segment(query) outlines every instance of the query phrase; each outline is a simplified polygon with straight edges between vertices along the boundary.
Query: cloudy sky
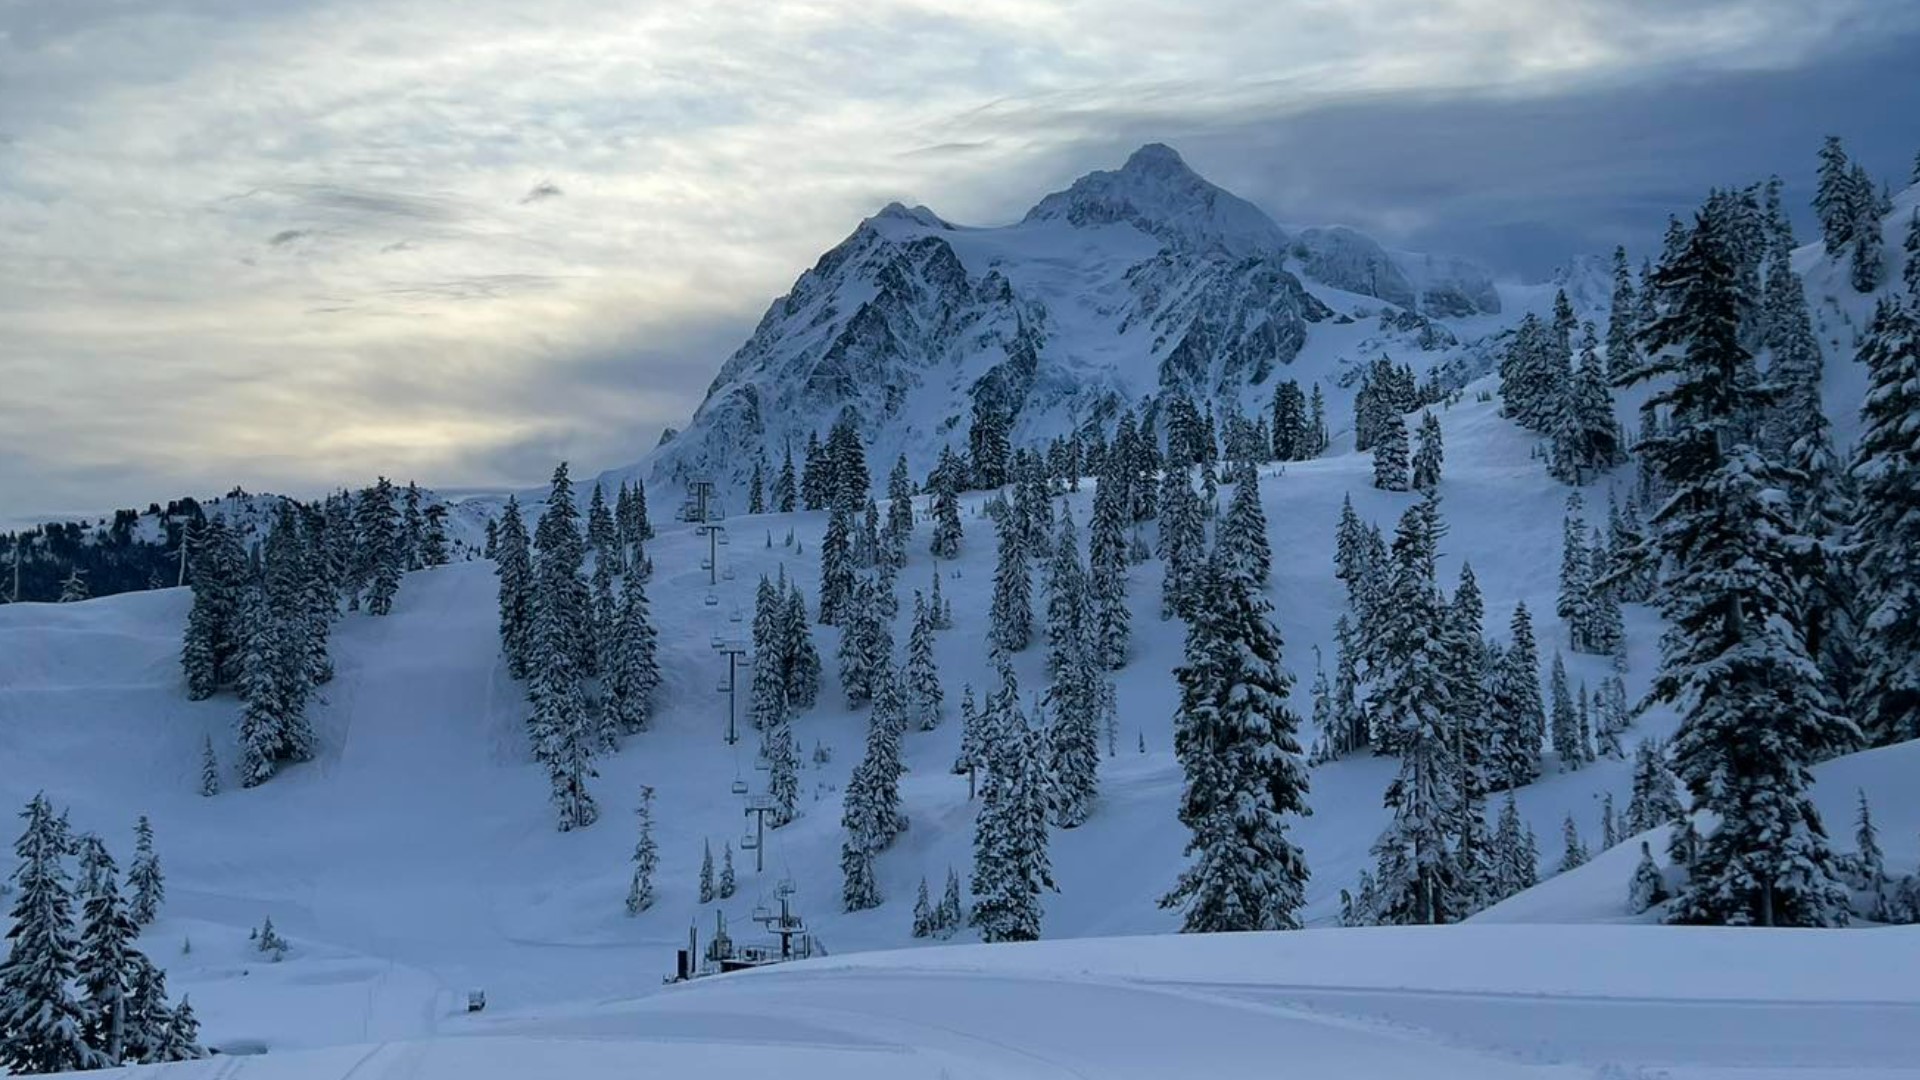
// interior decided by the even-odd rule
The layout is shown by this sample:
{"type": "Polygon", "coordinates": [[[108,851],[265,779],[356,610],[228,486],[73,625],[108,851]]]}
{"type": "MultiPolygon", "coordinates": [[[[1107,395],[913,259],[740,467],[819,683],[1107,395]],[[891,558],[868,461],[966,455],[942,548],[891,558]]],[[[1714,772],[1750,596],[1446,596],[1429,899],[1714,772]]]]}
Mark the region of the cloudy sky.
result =
{"type": "Polygon", "coordinates": [[[1880,175],[1903,179],[1920,133],[1920,4],[1878,0],[1333,0],[704,0],[0,0],[0,521],[99,510],[234,485],[306,493],[383,473],[447,487],[536,483],[560,455],[597,469],[635,459],[697,404],[713,371],[775,295],[861,217],[892,199],[924,203],[959,222],[1001,223],[1087,169],[1115,165],[1140,141],[1169,141],[1201,172],[1291,223],[1350,222],[1392,244],[1469,254],[1514,277],[1538,276],[1570,253],[1645,242],[1707,186],[1781,172],[1803,194],[1820,134],[1833,130],[1880,175]]]}

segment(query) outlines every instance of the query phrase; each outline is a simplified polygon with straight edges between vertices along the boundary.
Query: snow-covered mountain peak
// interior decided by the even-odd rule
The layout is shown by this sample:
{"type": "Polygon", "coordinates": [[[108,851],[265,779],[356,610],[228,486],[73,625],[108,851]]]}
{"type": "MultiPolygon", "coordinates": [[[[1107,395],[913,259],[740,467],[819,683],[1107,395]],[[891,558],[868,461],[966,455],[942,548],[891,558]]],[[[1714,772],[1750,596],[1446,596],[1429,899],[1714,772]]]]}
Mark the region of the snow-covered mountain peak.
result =
{"type": "Polygon", "coordinates": [[[1119,169],[1094,171],[1075,181],[1068,189],[1045,196],[1025,217],[1026,222],[1061,220],[1080,227],[1120,223],[1130,224],[1169,245],[1198,250],[1219,249],[1240,258],[1284,251],[1288,235],[1258,208],[1197,175],[1171,147],[1153,142],[1135,151],[1119,169]]]}
{"type": "MultiPolygon", "coordinates": [[[[698,476],[742,492],[756,467],[772,468],[786,451],[845,418],[856,425],[876,462],[904,454],[913,472],[923,476],[945,448],[964,445],[969,418],[977,411],[1000,415],[1023,445],[1117,421],[1118,413],[1172,391],[1249,416],[1264,408],[1280,378],[1344,389],[1355,356],[1401,346],[1428,354],[1470,346],[1468,339],[1427,320],[1471,318],[1502,312],[1501,297],[1485,270],[1464,260],[1390,251],[1362,233],[1342,227],[1288,231],[1256,206],[1197,175],[1173,149],[1157,142],[1138,149],[1117,169],[1092,172],[1041,200],[1019,223],[998,227],[956,226],[925,207],[893,202],[864,220],[773,303],[747,342],[723,365],[691,423],[639,465],[604,475],[607,485],[634,474],[671,490],[698,476]],[[1347,329],[1365,297],[1397,306],[1407,316],[1382,333],[1347,329]]],[[[1472,328],[1477,335],[1499,329],[1489,320],[1472,328]]]]}
{"type": "Polygon", "coordinates": [[[889,203],[869,220],[896,221],[941,230],[950,230],[954,227],[929,208],[923,205],[908,207],[897,201],[889,203]]]}

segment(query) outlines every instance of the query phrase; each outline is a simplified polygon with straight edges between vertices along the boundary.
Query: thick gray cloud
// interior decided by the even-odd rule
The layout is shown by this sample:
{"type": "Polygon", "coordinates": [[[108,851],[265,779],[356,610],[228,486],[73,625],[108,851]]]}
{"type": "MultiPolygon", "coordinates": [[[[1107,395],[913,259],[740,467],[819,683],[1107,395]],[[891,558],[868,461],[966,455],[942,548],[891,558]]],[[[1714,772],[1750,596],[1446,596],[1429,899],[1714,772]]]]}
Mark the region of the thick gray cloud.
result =
{"type": "Polygon", "coordinates": [[[383,472],[449,486],[537,482],[557,455],[597,467],[635,458],[693,408],[718,362],[797,272],[884,201],[924,202],[957,221],[1010,221],[1041,194],[1151,138],[1174,142],[1199,169],[1291,222],[1350,221],[1393,243],[1474,254],[1514,273],[1536,273],[1571,251],[1639,240],[1706,186],[1778,169],[1802,183],[1818,133],[1842,132],[1878,172],[1902,171],[1916,88],[1895,66],[1913,54],[1920,7],[1874,0],[1440,0],[1414,10],[1391,0],[1128,0],[906,0],[634,6],[567,0],[532,7],[509,0],[67,0],[0,7],[0,518],[85,510],[231,486],[309,491],[383,472]]]}

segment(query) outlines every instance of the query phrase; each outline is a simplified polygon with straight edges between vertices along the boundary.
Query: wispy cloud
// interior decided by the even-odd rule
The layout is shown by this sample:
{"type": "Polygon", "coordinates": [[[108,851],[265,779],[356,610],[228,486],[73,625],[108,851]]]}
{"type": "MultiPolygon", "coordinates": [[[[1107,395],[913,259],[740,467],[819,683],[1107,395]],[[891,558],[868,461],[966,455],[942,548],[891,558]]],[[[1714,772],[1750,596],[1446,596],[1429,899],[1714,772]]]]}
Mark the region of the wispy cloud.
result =
{"type": "Polygon", "coordinates": [[[1653,80],[1791,71],[1916,28],[1920,10],[1879,0],[1445,0],[1415,8],[1389,0],[1133,0],[896,0],[627,5],[561,0],[531,8],[514,0],[70,0],[0,7],[0,381],[0,504],[25,508],[101,506],[240,483],[307,490],[380,471],[457,485],[532,481],[556,452],[607,464],[637,456],[692,408],[721,357],[794,274],[886,198],[927,203],[955,220],[1010,220],[1041,192],[1149,137],[1178,139],[1199,166],[1294,219],[1341,216],[1418,232],[1419,184],[1456,209],[1475,173],[1343,152],[1310,118],[1340,112],[1372,119],[1432,102],[1543,103],[1653,80]],[[1327,155],[1329,175],[1353,176],[1356,159],[1405,178],[1386,203],[1359,204],[1352,185],[1317,181],[1292,148],[1327,155]]]}

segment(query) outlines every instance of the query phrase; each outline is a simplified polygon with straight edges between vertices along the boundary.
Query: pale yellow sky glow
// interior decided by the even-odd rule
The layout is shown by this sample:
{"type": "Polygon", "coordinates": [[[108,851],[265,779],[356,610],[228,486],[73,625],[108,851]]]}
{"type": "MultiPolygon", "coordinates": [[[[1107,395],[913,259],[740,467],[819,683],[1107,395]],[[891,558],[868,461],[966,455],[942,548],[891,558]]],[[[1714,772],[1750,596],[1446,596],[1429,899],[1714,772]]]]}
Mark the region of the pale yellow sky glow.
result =
{"type": "Polygon", "coordinates": [[[1845,39],[1913,20],[1873,0],[1813,4],[1759,0],[1443,0],[1418,6],[1379,0],[1270,0],[1019,3],[1000,0],[841,3],[440,0],[31,0],[0,5],[0,518],[91,511],[234,485],[307,493],[384,473],[444,486],[525,484],[563,453],[596,468],[634,458],[690,413],[725,354],[802,268],[888,199],[927,203],[955,221],[1004,221],[1084,169],[1117,163],[1126,142],[1245,122],[1352,95],[1477,89],[1525,96],[1676,65],[1716,70],[1784,66],[1845,39]]]}

